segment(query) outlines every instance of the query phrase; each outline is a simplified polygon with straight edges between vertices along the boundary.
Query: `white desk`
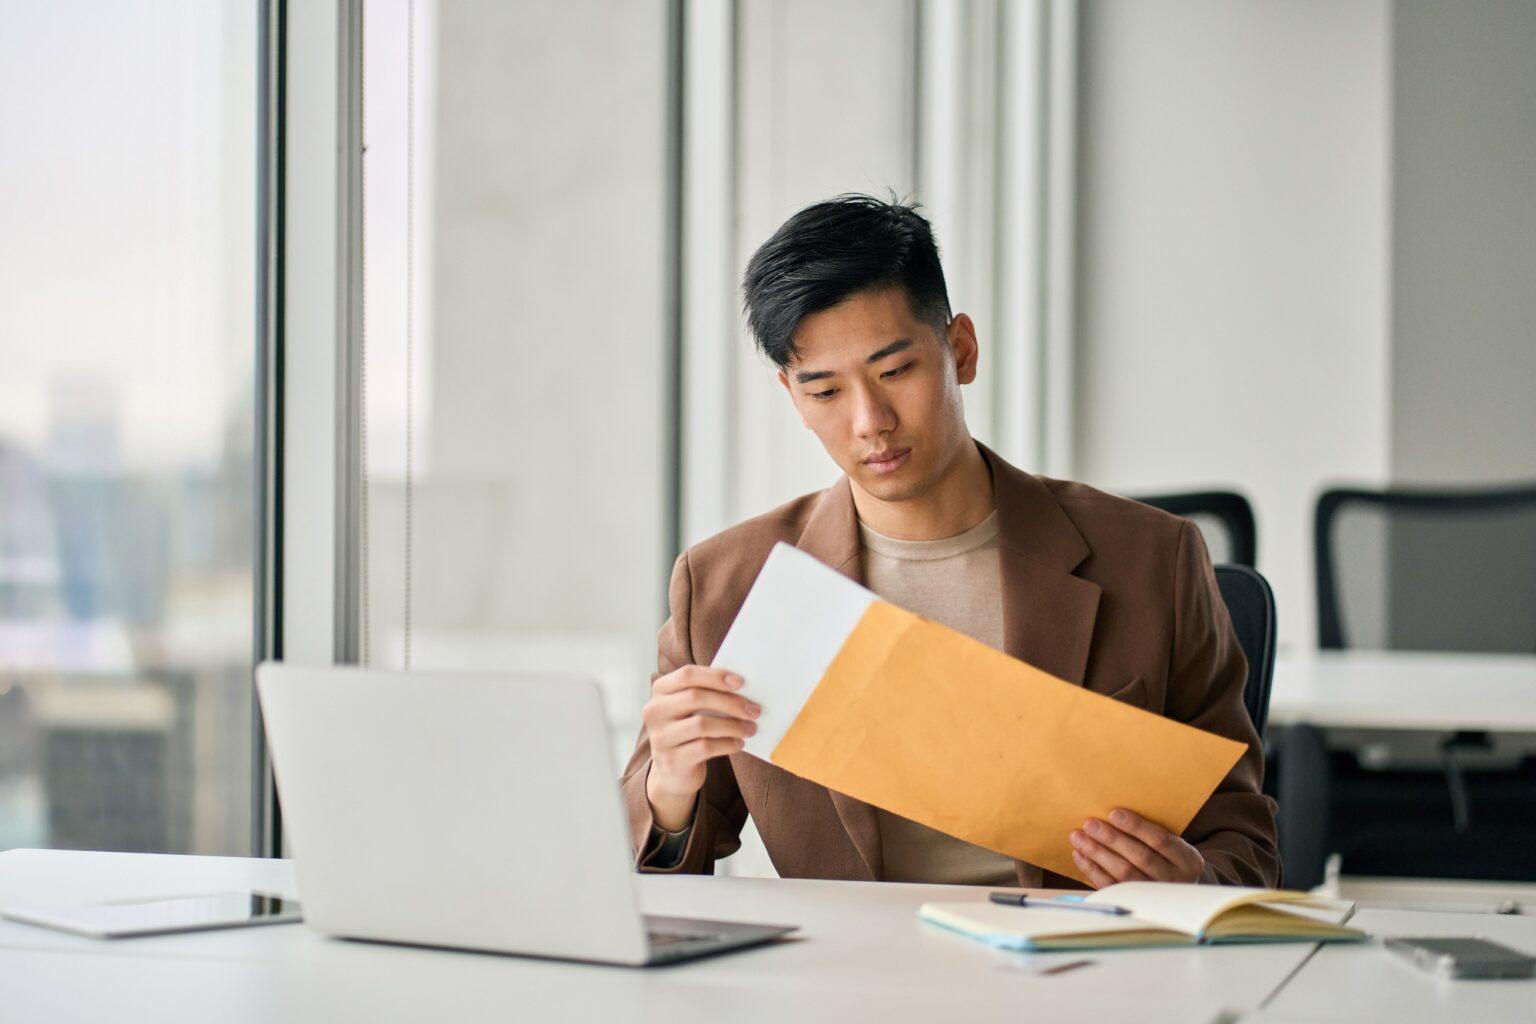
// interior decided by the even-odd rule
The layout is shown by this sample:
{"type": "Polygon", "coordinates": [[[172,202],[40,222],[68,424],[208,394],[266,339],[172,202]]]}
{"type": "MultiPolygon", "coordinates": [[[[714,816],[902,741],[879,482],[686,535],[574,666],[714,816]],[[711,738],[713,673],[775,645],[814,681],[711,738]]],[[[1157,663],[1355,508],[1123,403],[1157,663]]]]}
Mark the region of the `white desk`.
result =
{"type": "Polygon", "coordinates": [[[1536,980],[1446,980],[1424,971],[1380,947],[1379,936],[1450,936],[1483,937],[1536,956],[1536,917],[1371,909],[1361,909],[1350,922],[1379,938],[1371,944],[1324,946],[1254,1020],[1256,1024],[1287,1024],[1292,1021],[1327,1022],[1391,1021],[1395,1024],[1531,1022],[1536,1019],[1536,980]]]}
{"type": "MultiPolygon", "coordinates": [[[[1042,964],[1082,958],[1083,953],[1030,957],[996,951],[918,921],[914,912],[922,901],[976,894],[975,889],[879,883],[641,876],[642,899],[653,913],[801,924],[801,940],[670,967],[640,970],[327,940],[296,924],[104,943],[0,920],[0,1021],[200,1021],[491,1020],[685,1023],[700,1020],[791,1022],[1010,1020],[1178,1022],[1204,1024],[1223,1010],[1251,1011],[1275,991],[1314,948],[1304,944],[1086,954],[1095,965],[1050,977],[1031,972],[1042,964]]],[[[249,886],[295,894],[289,862],[18,850],[0,853],[0,904],[126,898],[249,886]]]]}
{"type": "Polygon", "coordinates": [[[1493,732],[1536,732],[1536,655],[1349,650],[1284,652],[1276,660],[1268,722],[1274,725],[1310,724],[1325,728],[1359,728],[1417,730],[1481,730],[1493,732]]]}

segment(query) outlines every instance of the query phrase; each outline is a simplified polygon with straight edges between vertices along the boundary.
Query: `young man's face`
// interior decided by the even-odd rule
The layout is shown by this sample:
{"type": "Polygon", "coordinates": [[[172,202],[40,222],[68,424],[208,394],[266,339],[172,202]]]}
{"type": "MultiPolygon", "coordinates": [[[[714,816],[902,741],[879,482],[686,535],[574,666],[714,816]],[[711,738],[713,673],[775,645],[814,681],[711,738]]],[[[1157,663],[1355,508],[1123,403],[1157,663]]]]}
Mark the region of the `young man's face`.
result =
{"type": "Polygon", "coordinates": [[[806,426],[815,433],[827,452],[852,481],[877,500],[899,502],[921,496],[936,485],[969,439],[959,387],[976,378],[977,348],[973,324],[964,314],[955,317],[944,336],[912,314],[904,288],[856,293],[839,305],[804,318],[793,336],[798,357],[778,375],[806,426]]]}

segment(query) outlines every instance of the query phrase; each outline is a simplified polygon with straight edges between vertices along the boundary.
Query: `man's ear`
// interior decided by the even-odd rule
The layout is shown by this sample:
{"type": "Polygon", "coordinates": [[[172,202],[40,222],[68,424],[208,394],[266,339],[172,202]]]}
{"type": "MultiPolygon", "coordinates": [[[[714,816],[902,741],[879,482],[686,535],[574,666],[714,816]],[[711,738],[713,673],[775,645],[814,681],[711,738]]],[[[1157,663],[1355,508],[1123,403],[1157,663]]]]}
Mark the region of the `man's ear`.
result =
{"type": "Polygon", "coordinates": [[[966,386],[975,380],[979,358],[979,346],[974,323],[967,314],[959,313],[953,317],[947,329],[947,339],[955,364],[958,383],[966,386]]]}
{"type": "Polygon", "coordinates": [[[776,375],[779,382],[789,397],[797,413],[801,419],[802,425],[809,429],[809,425],[794,398],[794,393],[789,382],[785,371],[779,370],[776,375]]]}

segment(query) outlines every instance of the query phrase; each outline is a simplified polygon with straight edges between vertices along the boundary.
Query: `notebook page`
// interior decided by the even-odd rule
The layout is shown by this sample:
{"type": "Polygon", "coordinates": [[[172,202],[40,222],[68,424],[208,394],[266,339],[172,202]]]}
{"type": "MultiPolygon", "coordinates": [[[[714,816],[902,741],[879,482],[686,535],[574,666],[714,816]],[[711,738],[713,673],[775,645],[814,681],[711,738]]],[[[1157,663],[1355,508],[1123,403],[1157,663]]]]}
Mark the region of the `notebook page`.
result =
{"type": "Polygon", "coordinates": [[[1203,933],[1211,921],[1227,910],[1248,903],[1280,903],[1311,898],[1306,893],[1245,887],[1151,882],[1127,882],[1108,886],[1085,898],[1085,902],[1127,907],[1140,920],[1197,936],[1203,933]]]}

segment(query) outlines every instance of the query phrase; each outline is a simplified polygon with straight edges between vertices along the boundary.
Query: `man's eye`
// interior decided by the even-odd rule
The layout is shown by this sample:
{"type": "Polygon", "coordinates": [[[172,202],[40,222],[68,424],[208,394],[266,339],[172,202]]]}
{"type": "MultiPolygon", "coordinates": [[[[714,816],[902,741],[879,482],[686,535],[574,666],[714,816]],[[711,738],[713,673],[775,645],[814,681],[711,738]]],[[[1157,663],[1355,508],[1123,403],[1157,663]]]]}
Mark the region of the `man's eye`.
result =
{"type": "Polygon", "coordinates": [[[835,393],[837,389],[828,389],[823,391],[810,394],[810,397],[816,400],[823,401],[830,399],[835,393]]]}
{"type": "Polygon", "coordinates": [[[882,378],[891,378],[902,374],[912,367],[912,363],[909,362],[893,369],[880,374],[882,378]]]}

